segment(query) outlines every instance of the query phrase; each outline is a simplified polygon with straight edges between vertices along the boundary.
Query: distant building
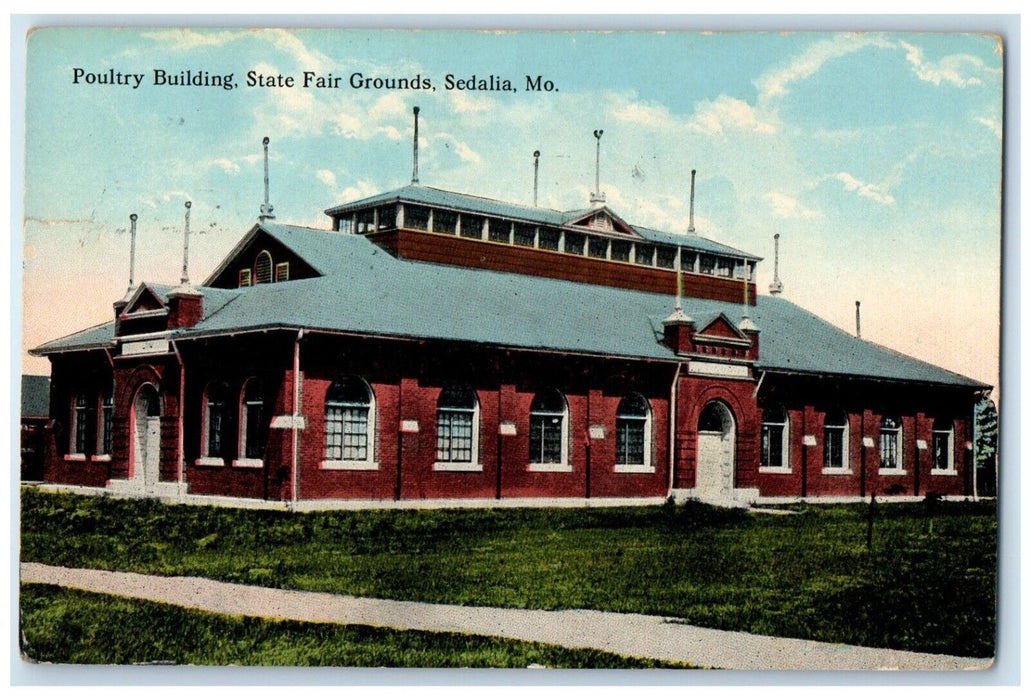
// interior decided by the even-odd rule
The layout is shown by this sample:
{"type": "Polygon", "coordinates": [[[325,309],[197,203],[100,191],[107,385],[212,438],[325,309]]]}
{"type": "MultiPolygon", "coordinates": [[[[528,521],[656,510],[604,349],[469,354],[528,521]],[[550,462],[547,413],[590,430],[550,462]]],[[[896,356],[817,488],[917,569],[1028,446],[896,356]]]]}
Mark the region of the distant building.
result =
{"type": "Polygon", "coordinates": [[[326,210],[331,225],[325,230],[278,224],[264,214],[201,286],[142,283],[115,305],[115,321],[46,343],[32,352],[52,360],[53,428],[45,481],[176,498],[197,494],[289,501],[506,498],[694,497],[729,503],[770,499],[973,493],[972,414],[975,401],[989,386],[850,335],[779,296],[756,294],[757,256],[693,234],[672,234],[630,224],[594,196],[590,208],[567,212],[517,205],[414,184],[326,210]]]}
{"type": "Polygon", "coordinates": [[[21,380],[20,466],[21,480],[26,481],[39,481],[43,479],[44,453],[46,442],[45,430],[50,418],[50,378],[46,376],[22,375],[21,380]]]}

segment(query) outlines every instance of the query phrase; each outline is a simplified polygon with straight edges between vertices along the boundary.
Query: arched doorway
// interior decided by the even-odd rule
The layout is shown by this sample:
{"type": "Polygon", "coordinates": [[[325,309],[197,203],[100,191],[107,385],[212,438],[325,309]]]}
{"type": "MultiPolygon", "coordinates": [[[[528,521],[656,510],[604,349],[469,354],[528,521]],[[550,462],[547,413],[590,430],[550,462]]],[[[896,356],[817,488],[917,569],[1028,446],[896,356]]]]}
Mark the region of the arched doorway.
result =
{"type": "Polygon", "coordinates": [[[136,487],[146,490],[152,489],[157,483],[159,479],[160,453],[160,423],[161,407],[160,398],[156,389],[152,384],[144,384],[138,391],[133,404],[133,459],[131,480],[136,487]]]}
{"type": "Polygon", "coordinates": [[[700,415],[698,423],[698,442],[695,484],[695,494],[700,500],[713,501],[732,501],[735,457],[735,422],[733,414],[729,407],[721,401],[711,401],[705,406],[700,415]]]}

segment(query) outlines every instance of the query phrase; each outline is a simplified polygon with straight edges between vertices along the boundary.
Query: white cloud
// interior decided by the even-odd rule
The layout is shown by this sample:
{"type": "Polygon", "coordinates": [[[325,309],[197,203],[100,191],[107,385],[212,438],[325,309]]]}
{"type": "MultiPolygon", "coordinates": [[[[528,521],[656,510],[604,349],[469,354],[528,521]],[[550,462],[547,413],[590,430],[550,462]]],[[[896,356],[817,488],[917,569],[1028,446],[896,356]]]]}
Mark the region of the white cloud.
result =
{"type": "Polygon", "coordinates": [[[234,175],[239,173],[241,169],[240,166],[228,158],[223,157],[221,158],[215,158],[210,161],[210,164],[221,169],[228,174],[234,175]]]}
{"type": "Polygon", "coordinates": [[[333,62],[325,56],[319,52],[310,50],[297,34],[281,29],[274,29],[259,32],[258,36],[269,37],[275,47],[284,51],[291,55],[302,69],[317,72],[325,72],[333,62]]]}
{"type": "Polygon", "coordinates": [[[396,93],[388,93],[375,101],[368,111],[369,118],[378,121],[384,117],[391,117],[404,115],[408,112],[406,103],[402,97],[396,93]]]}
{"type": "Polygon", "coordinates": [[[866,183],[845,172],[840,172],[832,176],[843,184],[846,191],[854,192],[859,196],[869,198],[882,204],[889,205],[894,204],[895,200],[894,196],[890,194],[885,186],[872,183],[866,183]]]}
{"type": "Polygon", "coordinates": [[[886,47],[892,45],[880,36],[869,34],[853,34],[838,34],[831,38],[817,41],[785,66],[769,71],[758,78],[755,83],[759,91],[759,104],[763,105],[773,98],[787,95],[791,83],[806,79],[814,75],[830,60],[844,56],[871,45],[886,47]]]}
{"type": "Polygon", "coordinates": [[[976,121],[993,131],[997,138],[1002,138],[1002,125],[993,119],[985,117],[975,117],[976,121]]]}
{"type": "Polygon", "coordinates": [[[451,107],[454,112],[458,114],[466,114],[488,112],[495,110],[497,104],[495,100],[489,97],[483,96],[471,96],[459,91],[451,91],[450,94],[451,107]]]}
{"type": "Polygon", "coordinates": [[[357,182],[355,185],[345,188],[340,192],[339,197],[340,201],[345,202],[354,201],[380,193],[383,188],[371,182],[362,180],[357,182]]]}
{"type": "Polygon", "coordinates": [[[762,197],[769,202],[774,212],[774,216],[780,219],[803,220],[821,219],[822,215],[819,211],[807,208],[797,199],[781,192],[775,191],[769,191],[762,197]]]}
{"type": "Polygon", "coordinates": [[[171,29],[142,33],[143,37],[165,43],[172,51],[187,51],[199,48],[217,48],[245,37],[249,33],[240,31],[225,31],[205,32],[188,29],[171,29]]]}
{"type": "Polygon", "coordinates": [[[657,128],[667,128],[678,121],[664,105],[646,104],[638,102],[626,102],[609,112],[618,121],[636,125],[657,128]]]}
{"type": "Polygon", "coordinates": [[[335,189],[337,186],[336,176],[333,172],[327,169],[318,169],[316,172],[316,176],[319,181],[328,186],[335,189]]]}
{"type": "Polygon", "coordinates": [[[749,131],[762,134],[774,134],[777,128],[771,123],[762,119],[756,110],[746,101],[720,94],[714,101],[703,100],[698,103],[695,112],[688,125],[691,130],[705,134],[722,134],[728,130],[749,131]]]}
{"type": "Polygon", "coordinates": [[[982,80],[974,74],[984,72],[988,69],[983,61],[978,57],[966,54],[954,54],[943,57],[939,62],[925,60],[923,49],[900,40],[899,45],[906,50],[906,59],[913,67],[913,71],[919,79],[939,86],[944,82],[960,87],[982,84],[982,80]]]}

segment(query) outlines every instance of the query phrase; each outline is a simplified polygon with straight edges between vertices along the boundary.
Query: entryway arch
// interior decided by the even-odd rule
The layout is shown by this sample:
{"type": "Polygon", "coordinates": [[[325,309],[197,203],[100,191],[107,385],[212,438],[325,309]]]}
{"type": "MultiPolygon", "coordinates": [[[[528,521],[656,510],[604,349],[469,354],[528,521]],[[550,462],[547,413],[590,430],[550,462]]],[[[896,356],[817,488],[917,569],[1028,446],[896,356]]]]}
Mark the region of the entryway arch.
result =
{"type": "Polygon", "coordinates": [[[160,460],[160,432],[161,398],[154,384],[145,383],[138,389],[133,402],[133,414],[132,418],[133,438],[132,444],[133,452],[131,480],[135,487],[145,490],[152,490],[159,480],[160,460]]]}
{"type": "Polygon", "coordinates": [[[736,421],[733,412],[727,404],[719,400],[713,400],[706,404],[699,415],[697,430],[697,456],[695,482],[695,496],[701,500],[723,502],[732,500],[735,462],[736,421]]]}

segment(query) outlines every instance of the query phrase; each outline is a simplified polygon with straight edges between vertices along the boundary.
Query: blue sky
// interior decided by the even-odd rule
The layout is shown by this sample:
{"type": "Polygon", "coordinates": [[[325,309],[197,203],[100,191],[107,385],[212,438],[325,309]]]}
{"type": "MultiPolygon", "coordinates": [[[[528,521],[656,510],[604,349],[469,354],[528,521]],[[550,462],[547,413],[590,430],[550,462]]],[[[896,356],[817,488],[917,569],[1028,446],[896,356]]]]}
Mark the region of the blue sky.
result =
{"type": "MultiPolygon", "coordinates": [[[[594,129],[603,128],[601,179],[610,206],[630,222],[681,233],[687,230],[690,169],[697,169],[696,226],[700,234],[765,257],[758,279],[763,292],[772,280],[773,234],[781,233],[781,272],[786,297],[846,329],[854,330],[855,299],[863,300],[863,336],[998,386],[998,354],[1003,52],[993,37],[969,34],[439,32],[53,29],[36,31],[29,40],[24,248],[24,349],[111,317],[111,303],[124,293],[128,276],[128,215],[139,213],[137,277],[154,281],[179,281],[184,199],[192,199],[191,278],[201,281],[255,221],[262,197],[261,138],[271,137],[272,198],[278,221],[326,227],[328,206],[405,184],[411,179],[411,106],[420,105],[420,180],[424,184],[523,203],[532,202],[532,151],[542,151],[540,202],[559,209],[584,208],[593,185],[594,129]],[[243,86],[248,70],[298,76],[305,70],[337,76],[429,77],[437,91],[262,89],[243,86]],[[239,88],[159,88],[150,84],[154,69],[233,73],[239,88]],[[72,84],[73,68],[147,74],[141,88],[72,84]],[[496,75],[513,80],[517,93],[445,91],[447,73],[463,78],[496,75]],[[557,92],[524,92],[526,74],[554,81],[557,92]]],[[[24,356],[27,371],[47,372],[47,361],[24,356]]]]}

